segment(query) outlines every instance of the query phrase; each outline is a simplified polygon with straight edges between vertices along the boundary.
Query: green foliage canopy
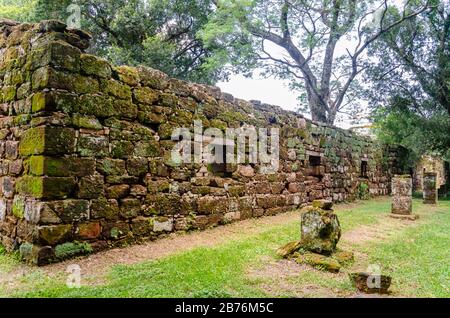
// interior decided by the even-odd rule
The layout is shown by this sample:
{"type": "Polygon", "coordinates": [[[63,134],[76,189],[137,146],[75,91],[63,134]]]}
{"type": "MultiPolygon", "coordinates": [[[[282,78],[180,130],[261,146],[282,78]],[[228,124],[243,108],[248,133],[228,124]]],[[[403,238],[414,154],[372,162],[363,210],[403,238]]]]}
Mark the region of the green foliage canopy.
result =
{"type": "MultiPolygon", "coordinates": [[[[411,150],[417,155],[427,154],[436,154],[444,156],[450,160],[450,0],[437,0],[433,2],[433,9],[425,14],[417,16],[386,33],[369,51],[371,62],[367,74],[368,82],[373,83],[367,90],[374,116],[378,136],[385,142],[401,144],[411,150]]],[[[389,19],[395,19],[399,14],[398,10],[391,8],[389,19]]]]}

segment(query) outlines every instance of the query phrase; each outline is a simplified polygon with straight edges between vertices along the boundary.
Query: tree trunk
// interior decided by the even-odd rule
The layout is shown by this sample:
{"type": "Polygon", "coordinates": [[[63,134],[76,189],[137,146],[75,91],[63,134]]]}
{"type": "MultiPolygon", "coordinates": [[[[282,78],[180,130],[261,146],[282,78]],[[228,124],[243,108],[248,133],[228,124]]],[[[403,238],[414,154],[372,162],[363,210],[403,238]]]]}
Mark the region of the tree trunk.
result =
{"type": "Polygon", "coordinates": [[[326,105],[323,105],[323,104],[320,99],[312,90],[307,84],[306,86],[307,94],[308,98],[308,102],[312,118],[313,121],[317,121],[319,122],[326,123],[328,122],[326,105]]]}

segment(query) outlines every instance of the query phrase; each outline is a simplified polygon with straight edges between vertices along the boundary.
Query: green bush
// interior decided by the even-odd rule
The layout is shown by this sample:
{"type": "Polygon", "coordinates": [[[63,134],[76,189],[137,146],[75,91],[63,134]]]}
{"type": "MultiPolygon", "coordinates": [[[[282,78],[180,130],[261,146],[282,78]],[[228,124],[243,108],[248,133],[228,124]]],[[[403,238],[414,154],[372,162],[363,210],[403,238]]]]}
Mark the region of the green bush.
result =
{"type": "Polygon", "coordinates": [[[64,259],[72,257],[79,255],[90,254],[93,250],[90,244],[85,242],[84,243],[76,242],[67,242],[69,243],[64,243],[55,247],[55,256],[59,259],[64,259]]]}
{"type": "Polygon", "coordinates": [[[6,250],[3,245],[0,244],[0,255],[2,255],[6,254],[6,250]]]}
{"type": "Polygon", "coordinates": [[[361,182],[358,187],[358,199],[363,200],[369,200],[370,198],[369,187],[367,183],[363,182],[361,182]]]}

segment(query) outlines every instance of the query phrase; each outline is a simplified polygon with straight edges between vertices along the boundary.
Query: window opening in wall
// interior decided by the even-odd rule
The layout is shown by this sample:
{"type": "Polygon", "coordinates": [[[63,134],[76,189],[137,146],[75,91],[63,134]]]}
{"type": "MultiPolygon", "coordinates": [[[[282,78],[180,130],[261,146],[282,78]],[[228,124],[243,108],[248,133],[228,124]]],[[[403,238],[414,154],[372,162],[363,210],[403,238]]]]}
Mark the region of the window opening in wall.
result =
{"type": "MultiPolygon", "coordinates": [[[[222,158],[221,162],[214,162],[210,164],[211,172],[216,176],[224,177],[229,178],[232,176],[232,172],[230,170],[230,166],[227,162],[227,145],[222,145],[222,158]]],[[[214,157],[216,155],[215,152],[217,148],[214,148],[213,153],[214,157]]]]}
{"type": "Polygon", "coordinates": [[[309,162],[308,171],[307,171],[309,176],[321,177],[322,176],[321,167],[321,158],[320,156],[316,156],[310,155],[309,158],[309,162]]]}
{"type": "Polygon", "coordinates": [[[360,177],[364,178],[368,178],[368,162],[363,160],[364,161],[361,161],[360,173],[360,177]]]}

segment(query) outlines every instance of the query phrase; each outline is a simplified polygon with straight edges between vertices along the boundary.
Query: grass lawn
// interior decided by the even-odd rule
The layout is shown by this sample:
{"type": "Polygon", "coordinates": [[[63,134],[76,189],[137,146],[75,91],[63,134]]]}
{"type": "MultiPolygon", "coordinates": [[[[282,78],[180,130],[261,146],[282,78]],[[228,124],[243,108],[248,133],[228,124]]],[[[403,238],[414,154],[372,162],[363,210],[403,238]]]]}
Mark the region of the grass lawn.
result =
{"type": "MultiPolygon", "coordinates": [[[[0,297],[7,297],[348,297],[355,296],[355,292],[348,279],[348,272],[366,268],[370,264],[379,264],[384,272],[393,276],[392,296],[426,297],[450,297],[450,201],[442,201],[435,207],[422,205],[420,200],[414,200],[414,212],[421,216],[416,222],[395,220],[387,216],[390,209],[390,198],[380,198],[369,201],[362,201],[348,205],[335,206],[344,232],[338,247],[355,252],[356,261],[335,275],[278,258],[275,253],[277,248],[287,242],[298,239],[299,233],[299,223],[297,215],[284,224],[269,225],[258,233],[246,235],[238,234],[236,238],[210,247],[197,247],[155,260],[131,265],[118,265],[104,269],[104,278],[95,284],[84,284],[79,290],[66,287],[65,281],[68,274],[63,271],[54,273],[20,264],[14,256],[0,252],[0,297]]],[[[229,227],[240,227],[238,222],[229,227]]],[[[186,234],[185,239],[189,240],[190,236],[186,234]]]]}

